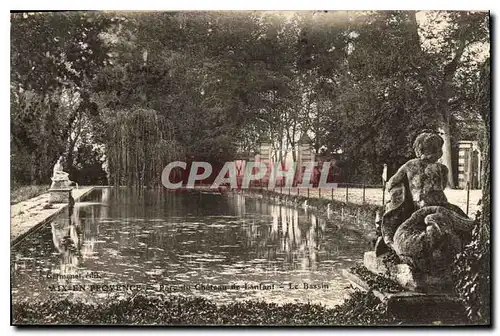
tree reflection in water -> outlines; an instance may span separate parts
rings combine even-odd
[[[316,270],[321,249],[321,244],[326,226],[326,220],[315,215],[304,211],[300,209],[268,203],[264,200],[255,200],[255,213],[266,214],[271,216],[270,226],[266,226],[261,223],[256,221],[251,222],[247,225],[246,232],[251,245],[257,247],[257,254],[259,258],[268,257],[271,261],[284,255],[286,263],[293,264],[295,269],[308,270]]]
[[[13,292],[18,300],[41,295],[45,297],[60,297],[60,293],[52,293],[47,286],[55,280],[39,276],[38,272],[49,273],[78,274],[99,273],[100,279],[73,279],[72,283],[78,284],[119,282],[149,284],[205,283],[222,284],[237,282],[261,282],[265,281],[288,282],[327,282],[340,292],[346,284],[341,274],[342,270],[352,266],[366,249],[362,234],[366,230],[353,219],[340,228],[341,215],[333,216],[339,223],[333,224],[303,209],[270,204],[264,199],[246,198],[240,194],[213,195],[184,192],[177,193],[152,189],[115,188],[96,190],[87,196],[85,202],[77,203],[70,218],[69,213],[53,219],[57,229],[67,229],[54,237],[49,226],[34,233],[12,248]],[[245,292],[238,293],[228,292],[205,293],[208,297],[225,302],[232,302],[236,297],[279,300],[311,299],[302,292]],[[60,236],[67,236],[69,226],[79,226],[81,230],[79,254],[72,250],[58,249]],[[335,294],[328,292],[328,298],[321,291],[314,294],[316,298],[336,301]],[[79,292],[72,295],[95,297],[92,293]]]
[[[79,206],[70,206],[68,213],[68,220],[61,223],[51,223],[52,240],[56,249],[59,253],[60,257],[60,262],[59,275],[69,275],[76,274],[81,256],[80,252],[81,248],[81,240],[82,230],[79,219]]]
[[[60,257],[59,270],[59,275],[70,275],[77,274],[81,262],[87,259],[94,258],[97,253],[96,248],[97,238],[99,234],[99,224],[93,220],[98,217],[102,219],[108,217],[109,189],[106,188],[100,193],[101,203],[89,202],[76,203],[68,208],[68,221],[51,222],[52,239],[54,246],[59,253]],[[97,217],[97,212],[101,213]]]

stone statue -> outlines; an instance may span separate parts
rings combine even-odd
[[[50,196],[49,200],[50,204],[55,203],[69,203],[74,202],[71,192],[73,185],[79,186],[77,184],[69,179],[69,174],[63,171],[62,160],[62,155],[56,163],[53,168],[53,174],[51,178],[52,182],[49,190]]]
[[[407,264],[416,271],[436,276],[446,271],[452,263],[456,254],[460,252],[470,240],[474,222],[457,206],[449,203],[444,193],[447,182],[448,168],[442,164],[437,162],[442,155],[443,140],[439,135],[429,131],[425,131],[416,138],[413,147],[417,158],[408,161],[391,177],[387,184],[387,189],[390,195],[390,200],[382,217],[380,234],[375,249],[377,257],[392,250],[396,253],[402,263]]]
[[[50,189],[61,189],[68,188],[71,184],[72,183],[69,179],[69,174],[63,171],[62,161],[62,157],[61,155],[53,168],[52,183]]]

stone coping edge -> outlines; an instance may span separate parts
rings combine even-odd
[[[11,248],[13,247],[23,240],[25,237],[34,232],[40,228],[62,212],[68,207],[67,203],[60,208],[52,214],[47,217],[34,225],[29,229],[26,232],[22,233],[16,237],[11,240]],[[83,193],[79,196],[75,198],[75,201],[77,201],[88,194],[92,191],[99,187],[90,187],[87,191]]]

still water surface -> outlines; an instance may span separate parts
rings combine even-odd
[[[141,294],[166,295],[170,289],[183,295],[199,295],[223,303],[253,299],[279,303],[290,302],[311,302],[331,306],[343,302],[348,284],[341,272],[360,260],[370,245],[364,235],[371,227],[371,223],[360,223],[356,218],[343,218],[339,215],[329,222],[302,209],[271,204],[265,200],[245,197],[237,194],[231,195],[169,193],[163,190],[142,190],[123,188],[104,188],[95,190],[75,207],[72,215],[67,211],[11,249],[12,296],[14,301],[67,298],[87,301],[104,300],[134,294],[136,289],[110,292],[104,285],[141,285]],[[82,233],[79,244],[69,238],[77,225]],[[319,289],[304,288],[304,284],[319,286]]]

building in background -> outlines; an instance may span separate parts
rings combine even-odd
[[[461,188],[466,188],[468,181],[471,189],[481,189],[481,153],[479,149],[477,141],[458,141],[458,186]]]

